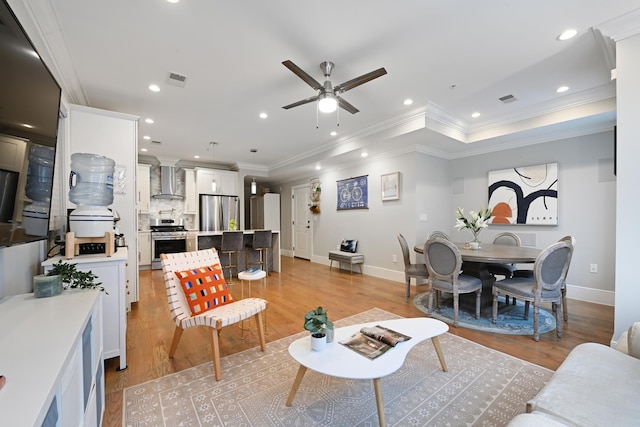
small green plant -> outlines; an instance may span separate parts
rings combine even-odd
[[[53,264],[51,270],[46,274],[49,276],[60,275],[65,288],[98,289],[108,295],[101,282],[96,282],[97,276],[90,271],[84,272],[78,270],[75,264],[70,264],[61,260]]]
[[[312,336],[316,337],[320,337],[325,334],[324,329],[328,328],[333,329],[333,323],[329,320],[327,316],[327,312],[319,305],[317,308],[306,313],[305,316],[304,329],[311,332]]]

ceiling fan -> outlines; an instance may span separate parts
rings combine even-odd
[[[287,60],[281,63],[304,81],[315,90],[320,92],[315,96],[307,98],[282,107],[288,109],[316,101],[318,101],[318,109],[322,112],[330,113],[336,110],[338,106],[353,114],[360,111],[338,95],[372,80],[388,73],[383,67],[376,70],[352,79],[334,87],[330,80],[330,75],[335,66],[332,62],[326,61],[321,63],[320,67],[323,72],[325,79],[324,85],[320,83],[299,67],[289,60]]]

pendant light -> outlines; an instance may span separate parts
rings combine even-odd
[[[213,176],[211,184],[211,189],[212,193],[217,193],[217,183],[215,179]],[[212,154],[212,160],[215,161],[215,154],[214,149],[215,151],[215,146],[219,143],[215,142],[210,142],[209,145],[211,146]]]
[[[257,193],[257,183],[254,176],[250,185],[250,189],[251,195],[256,195]],[[250,151],[254,154],[253,159],[254,157],[254,166],[255,164],[255,154],[257,153],[257,149],[255,148],[250,149]]]

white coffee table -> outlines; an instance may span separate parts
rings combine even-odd
[[[349,379],[372,379],[374,388],[380,426],[386,426],[380,379],[395,372],[402,366],[409,351],[418,344],[427,339],[431,339],[440,362],[443,371],[447,371],[445,360],[439,343],[438,336],[448,331],[448,325],[436,319],[421,317],[370,322],[336,329],[334,342],[327,345],[326,349],[322,351],[315,351],[311,350],[310,336],[299,339],[289,345],[289,353],[300,365],[299,369],[286,402],[286,406],[290,406],[307,370],[311,369],[322,374]],[[364,356],[338,343],[359,331],[362,327],[380,325],[412,337],[407,341],[399,344],[374,360],[369,360]]]

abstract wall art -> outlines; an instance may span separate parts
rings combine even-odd
[[[552,225],[558,225],[558,163],[550,163],[549,164],[521,167],[488,172],[488,206],[492,213],[490,224]]]

